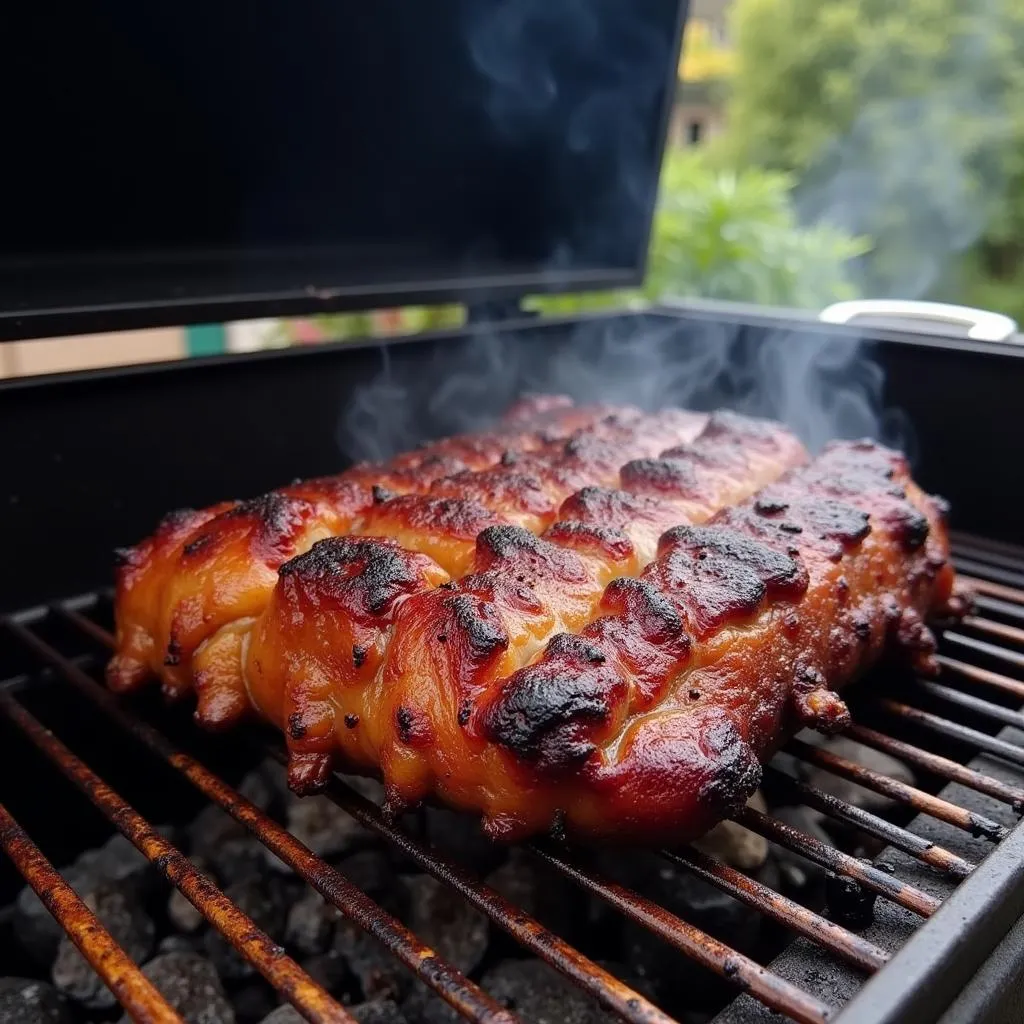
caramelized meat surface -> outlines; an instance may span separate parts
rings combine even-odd
[[[245,692],[262,714],[286,730],[291,759],[290,783],[301,792],[316,789],[339,760],[383,772],[395,807],[437,792],[451,799],[456,785],[470,792],[483,783],[478,745],[470,744],[467,717],[489,689],[540,654],[558,632],[580,630],[595,616],[606,587],[613,579],[638,574],[655,556],[658,535],[676,524],[705,521],[726,504],[745,498],[807,459],[802,445],[782,427],[717,413],[690,444],[664,446],[665,435],[675,431],[671,418],[636,420],[613,441],[580,436],[566,444],[563,457],[545,462],[524,456],[535,475],[537,500],[526,515],[521,498],[501,499],[506,522],[488,525],[467,544],[452,537],[448,554],[458,544],[460,557],[441,559],[420,540],[400,537],[407,557],[428,552],[447,575],[442,585],[404,570],[398,575],[409,584],[370,616],[363,615],[365,586],[398,569],[390,542],[379,540],[378,556],[350,572],[342,542],[324,542],[285,568],[267,611],[253,627],[243,670]],[[494,500],[493,469],[483,473],[474,501]],[[565,471],[574,483],[583,469],[594,483],[567,495]],[[647,494],[652,473],[658,476],[657,494]],[[324,573],[322,558],[334,559],[336,570]],[[432,780],[436,774],[449,781],[441,792]],[[313,654],[309,644],[313,635],[322,640]],[[676,486],[666,480],[667,471],[675,471]],[[646,441],[633,440],[634,427]]]
[[[283,730],[289,750],[289,782],[298,792],[315,792],[338,766],[382,775],[392,812],[432,797],[479,814],[489,835],[512,840],[553,828],[591,839],[662,842],[692,838],[743,803],[760,781],[760,765],[790,732],[802,726],[837,731],[849,718],[838,689],[877,659],[891,653],[926,673],[934,668],[934,642],[924,619],[957,611],[942,503],[917,489],[901,455],[868,442],[834,444],[813,461],[784,427],[735,415],[576,408],[563,398],[524,399],[494,432],[439,441],[380,466],[359,466],[337,477],[295,484],[262,498],[173,516],[123,559],[117,598],[118,651],[108,671],[112,687],[126,689],[155,674],[172,695],[196,688],[200,723],[219,728],[254,710]]]

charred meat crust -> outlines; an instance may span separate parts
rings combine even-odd
[[[631,677],[636,671],[622,638],[648,636],[660,650],[675,640],[675,657],[666,661],[661,695],[671,693],[671,678],[680,678],[693,651],[730,623],[744,624],[775,604],[793,608],[780,626],[792,636],[808,613],[799,608],[811,579],[808,566],[816,558],[834,564],[855,556],[874,527],[880,530],[894,565],[893,586],[908,587],[917,562],[928,561],[933,579],[943,558],[920,550],[928,540],[928,520],[893,479],[906,469],[901,457],[873,445],[860,442],[830,448],[822,458],[740,505],[725,509],[706,526],[673,528],[661,536],[657,559],[638,580],[618,579],[607,587],[601,609],[612,617],[593,621],[578,637],[558,636],[539,660],[509,677],[480,719],[483,733],[531,771],[562,780],[586,762],[597,778],[609,771],[596,754],[610,724],[629,698]],[[935,644],[917,609],[900,605],[893,593],[883,589],[873,601],[863,593],[856,597],[858,610],[841,615],[828,634],[825,658],[848,674],[881,639],[927,661]],[[735,721],[728,696],[699,734],[701,747],[718,766],[691,772],[695,800],[713,819],[745,800],[759,779],[758,760]],[[825,667],[812,659],[800,662],[776,683],[793,720],[830,732],[843,728],[850,718],[844,702],[831,690]],[[838,575],[833,589],[837,609],[853,599],[846,575]],[[708,698],[699,687],[686,687],[698,697],[682,704],[701,709]]]
[[[318,600],[332,600],[363,620],[387,615],[397,598],[421,586],[423,566],[433,564],[423,556],[404,550],[393,541],[377,538],[336,537],[319,541],[307,552],[285,563],[279,571],[282,586],[291,586],[308,596],[315,594]],[[353,649],[353,662],[358,666],[365,659],[366,651]]]

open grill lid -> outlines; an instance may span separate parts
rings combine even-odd
[[[0,69],[0,95],[5,96],[4,229],[0,238],[0,338],[432,301],[486,302],[537,291],[570,291],[631,285],[641,279],[675,79],[685,0],[464,0],[284,3],[261,0],[210,5],[191,0],[81,5],[61,0],[59,10],[19,4],[9,55]]]

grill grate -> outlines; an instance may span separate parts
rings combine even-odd
[[[97,681],[102,658],[113,639],[103,624],[108,599],[93,595],[4,619],[18,671],[0,686],[0,713],[100,811],[301,1014],[311,1021],[352,1021],[352,1016],[94,770],[30,711],[24,698],[43,673],[79,694],[124,733],[187,779],[204,797],[231,815],[343,914],[376,939],[465,1020],[509,1023],[518,1017],[425,945],[414,933],[223,780],[201,760],[184,752],[163,732],[114,697]],[[1024,682],[1010,674],[1024,672],[1024,555],[1006,545],[965,537],[957,540],[957,562],[979,592],[977,612],[943,637],[942,681],[909,683],[899,700],[862,690],[857,708],[947,745],[952,741],[1024,768],[1024,746],[955,719],[963,711],[973,723],[1024,728]],[[454,862],[386,820],[371,802],[336,777],[326,794],[357,821],[464,898],[530,952],[543,959],[621,1018],[640,1024],[671,1021],[663,1011]],[[594,872],[560,847],[538,843],[529,850],[563,876],[769,1008],[805,1024],[819,1024],[836,1013],[827,995],[757,963],[637,893]],[[178,1021],[177,1015],[66,883],[1,802],[0,847],[125,1007],[137,1020]],[[698,850],[688,848],[664,856],[866,976],[885,977],[892,953]],[[1013,846],[1020,832],[955,800],[896,780],[796,738],[785,747],[785,755],[856,783],[994,846]],[[827,817],[888,843],[954,885],[969,885],[978,863],[957,851],[796,779],[779,764],[766,770],[766,778]],[[944,899],[752,808],[745,808],[734,821],[925,920],[940,912]],[[882,730],[859,723],[847,731],[850,738],[919,767],[929,774],[999,801],[1018,815],[1024,808],[1024,785],[988,772]],[[284,752],[253,731],[249,740],[280,761]],[[73,646],[53,638],[74,636]],[[84,645],[93,655],[76,655]]]

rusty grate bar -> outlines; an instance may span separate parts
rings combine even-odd
[[[1024,623],[1024,608],[1016,604],[997,598],[978,593],[974,597],[975,607],[980,610],[999,615],[1006,618],[1010,618],[1019,623]]]
[[[940,907],[940,901],[918,889],[891,876],[873,866],[848,855],[778,820],[749,807],[745,807],[734,816],[733,820],[768,839],[797,853],[833,872],[852,878],[871,891],[923,917],[929,917]]]
[[[1024,768],[1024,748],[928,712],[920,710],[887,698],[879,698],[872,703],[898,719],[920,725],[945,737],[961,741],[1020,766]]]
[[[354,1024],[354,1019],[288,955],[182,854],[54,735],[48,730],[7,692],[0,692],[0,711],[30,739],[90,800],[127,839],[175,885],[217,930],[308,1020],[317,1024]]]
[[[875,771],[825,749],[813,746],[801,740],[793,739],[786,748],[803,760],[911,807],[916,810],[946,822],[973,835],[983,837],[991,841],[1000,841],[1009,831],[997,822],[912,786]]]
[[[988,669],[983,668],[938,654],[937,659],[943,668],[972,681],[995,688],[1017,699],[1024,701],[1024,683]]]
[[[330,780],[326,795],[363,825],[381,835],[435,877],[453,888],[525,947],[552,965],[607,1007],[634,1024],[672,1024],[672,1019],[643,997],[510,903],[496,892],[459,867],[422,845],[395,826],[385,821],[378,808],[338,778]],[[54,614],[80,629],[102,645],[112,647],[113,635],[75,609],[62,605],[50,609]],[[86,676],[90,696],[102,696],[98,702],[122,719],[129,719],[115,699]],[[172,749],[163,736],[146,724],[132,718],[128,728],[135,734],[137,724],[168,750]],[[278,746],[269,745],[263,750],[280,763],[286,763],[285,754]]]
[[[599,896],[631,920],[652,932],[703,966],[747,991],[769,1008],[789,1016],[802,1024],[823,1024],[833,1012],[831,1007],[748,958],[631,890],[582,868],[539,846],[533,845],[529,848],[547,863],[589,893]]]
[[[929,680],[918,680],[916,685],[919,690],[950,703],[969,710],[1000,724],[1012,726],[1018,729],[1024,729],[1024,714],[1001,706],[991,702]]]
[[[132,1018],[158,1024],[184,1024],[183,1020],[118,944],[104,926],[46,858],[6,808],[0,803],[0,847],[85,958]]]
[[[1024,670],[1024,653],[1009,650],[989,642],[948,630],[943,633],[943,640],[950,644],[969,649],[985,656],[1001,661],[1018,669]]]
[[[848,727],[846,735],[857,741],[915,765],[931,773],[992,797],[1011,806],[1016,813],[1024,813],[1024,790],[967,767],[955,761],[864,726],[854,724]]]
[[[469,1020],[495,1022],[517,1021],[516,1017],[422,942],[399,921],[376,904],[332,866],[323,861],[275,821],[190,756],[178,750],[155,729],[122,709],[114,697],[81,670],[33,637],[32,648],[59,672],[64,678],[132,736],[183,774],[195,787],[244,826],[321,895],[377,940],[458,1012]],[[97,639],[106,632],[96,629]]]
[[[949,851],[874,814],[820,790],[773,767],[766,766],[765,775],[782,782],[806,804],[837,820],[875,837],[944,873],[961,880],[967,877],[973,869],[974,865]]]
[[[975,615],[967,615],[961,621],[961,625],[998,638],[1010,643],[1024,644],[1024,629]]]
[[[959,572],[959,579],[980,594],[1000,599],[1018,605],[1024,604],[1024,590],[990,579],[985,579],[975,575],[969,575],[964,572]],[[982,567],[982,571],[988,571]]]
[[[419,842],[385,819],[375,805],[335,776],[329,781],[325,795],[351,815],[362,825],[380,835],[434,877],[453,888],[521,945],[554,967],[601,1003],[627,1020],[639,1024],[673,1024],[672,1019],[646,999],[564,941],[460,866]],[[283,765],[287,756],[278,746],[268,745],[261,749]]]
[[[881,968],[889,960],[889,954],[872,943],[811,911],[750,877],[692,847],[688,847],[681,850],[661,852],[669,860],[690,870],[698,877],[782,925],[820,945],[859,969],[871,974]]]

